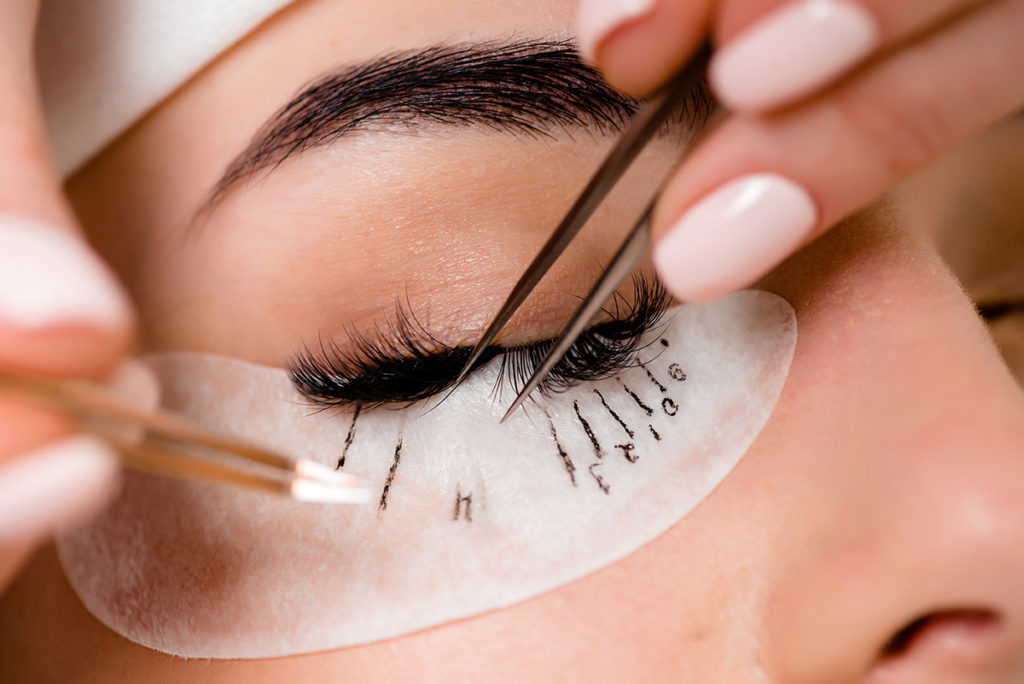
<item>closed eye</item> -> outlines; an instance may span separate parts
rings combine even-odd
[[[313,403],[323,407],[374,406],[385,404],[405,404],[425,399],[446,390],[453,385],[472,350],[467,346],[452,347],[441,344],[426,331],[407,310],[399,307],[394,321],[384,328],[379,327],[373,337],[352,333],[348,335],[351,351],[343,350],[337,343],[321,340],[315,347],[305,346],[289,363],[289,374],[296,389]],[[646,333],[656,326],[671,302],[671,298],[660,283],[645,277],[635,277],[632,302],[616,296],[610,320],[594,326],[581,335],[541,385],[541,392],[558,392],[581,382],[606,378],[634,365]],[[524,384],[554,340],[544,340],[515,347],[491,346],[479,361],[478,367],[501,355],[499,379],[518,389]]]

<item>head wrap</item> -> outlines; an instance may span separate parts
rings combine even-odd
[[[36,61],[48,129],[57,167],[63,178],[71,175],[183,83],[291,0],[43,0],[36,38]]]

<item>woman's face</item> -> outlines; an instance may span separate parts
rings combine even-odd
[[[18,619],[23,661],[104,676],[196,681],[310,679],[351,680],[808,681],[1003,681],[1024,668],[1024,457],[1024,399],[965,295],[925,238],[905,227],[899,202],[871,209],[798,254],[758,285],[787,299],[796,311],[800,337],[783,394],[766,426],[738,467],[697,509],[655,541],[596,573],[520,604],[384,642],[311,655],[255,661],[182,661],[130,643],[101,626],[81,608],[45,552],[8,597],[4,620]],[[435,0],[428,2],[302,2],[280,14],[202,73],[74,179],[69,191],[86,229],[137,297],[144,348],[208,351],[281,366],[304,338],[373,329],[401,301],[430,317],[431,331],[447,344],[471,343],[613,140],[592,125],[553,127],[545,136],[450,122],[365,127],[230,184],[210,202],[210,193],[263,124],[305,84],[327,72],[388,54],[454,44],[502,45],[567,39],[574,3],[550,0],[491,3]],[[636,215],[686,135],[664,136],[506,334],[509,344],[550,338],[614,248],[622,225]],[[50,597],[44,614],[33,608],[44,591]]]

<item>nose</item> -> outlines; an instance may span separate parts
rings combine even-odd
[[[881,504],[872,519],[878,545],[858,572],[861,583],[852,578],[845,599],[851,611],[850,637],[860,641],[869,670],[864,680],[877,684],[968,682],[1024,683],[1024,438],[1020,412],[1015,417],[987,415],[957,426],[936,426],[918,446],[900,492],[894,487],[884,494],[895,497]]]
[[[901,421],[898,428],[866,440],[858,451],[861,467],[851,466],[831,493],[813,534],[800,540],[801,549],[780,572],[781,579],[769,595],[765,624],[765,659],[774,681],[889,684],[1024,683],[1024,401],[1015,387],[990,381],[981,395],[975,378],[970,400],[937,402],[945,408],[923,421]]]

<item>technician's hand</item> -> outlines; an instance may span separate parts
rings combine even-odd
[[[1024,0],[581,0],[578,36],[583,54],[602,70],[612,85],[640,95],[651,91],[684,63],[709,31],[716,49],[710,68],[710,82],[719,100],[735,113],[704,140],[670,181],[654,216],[655,262],[667,287],[684,300],[707,300],[751,283],[822,232],[984,127],[1024,107]]]
[[[0,0],[0,372],[13,370],[55,377],[101,378],[117,364],[129,340],[133,317],[127,299],[110,272],[86,244],[62,195],[60,182],[51,165],[34,78],[31,43],[38,3],[25,0]],[[8,583],[33,546],[56,529],[96,510],[116,489],[118,469],[114,454],[98,440],[74,434],[70,420],[0,394],[0,590]]]

